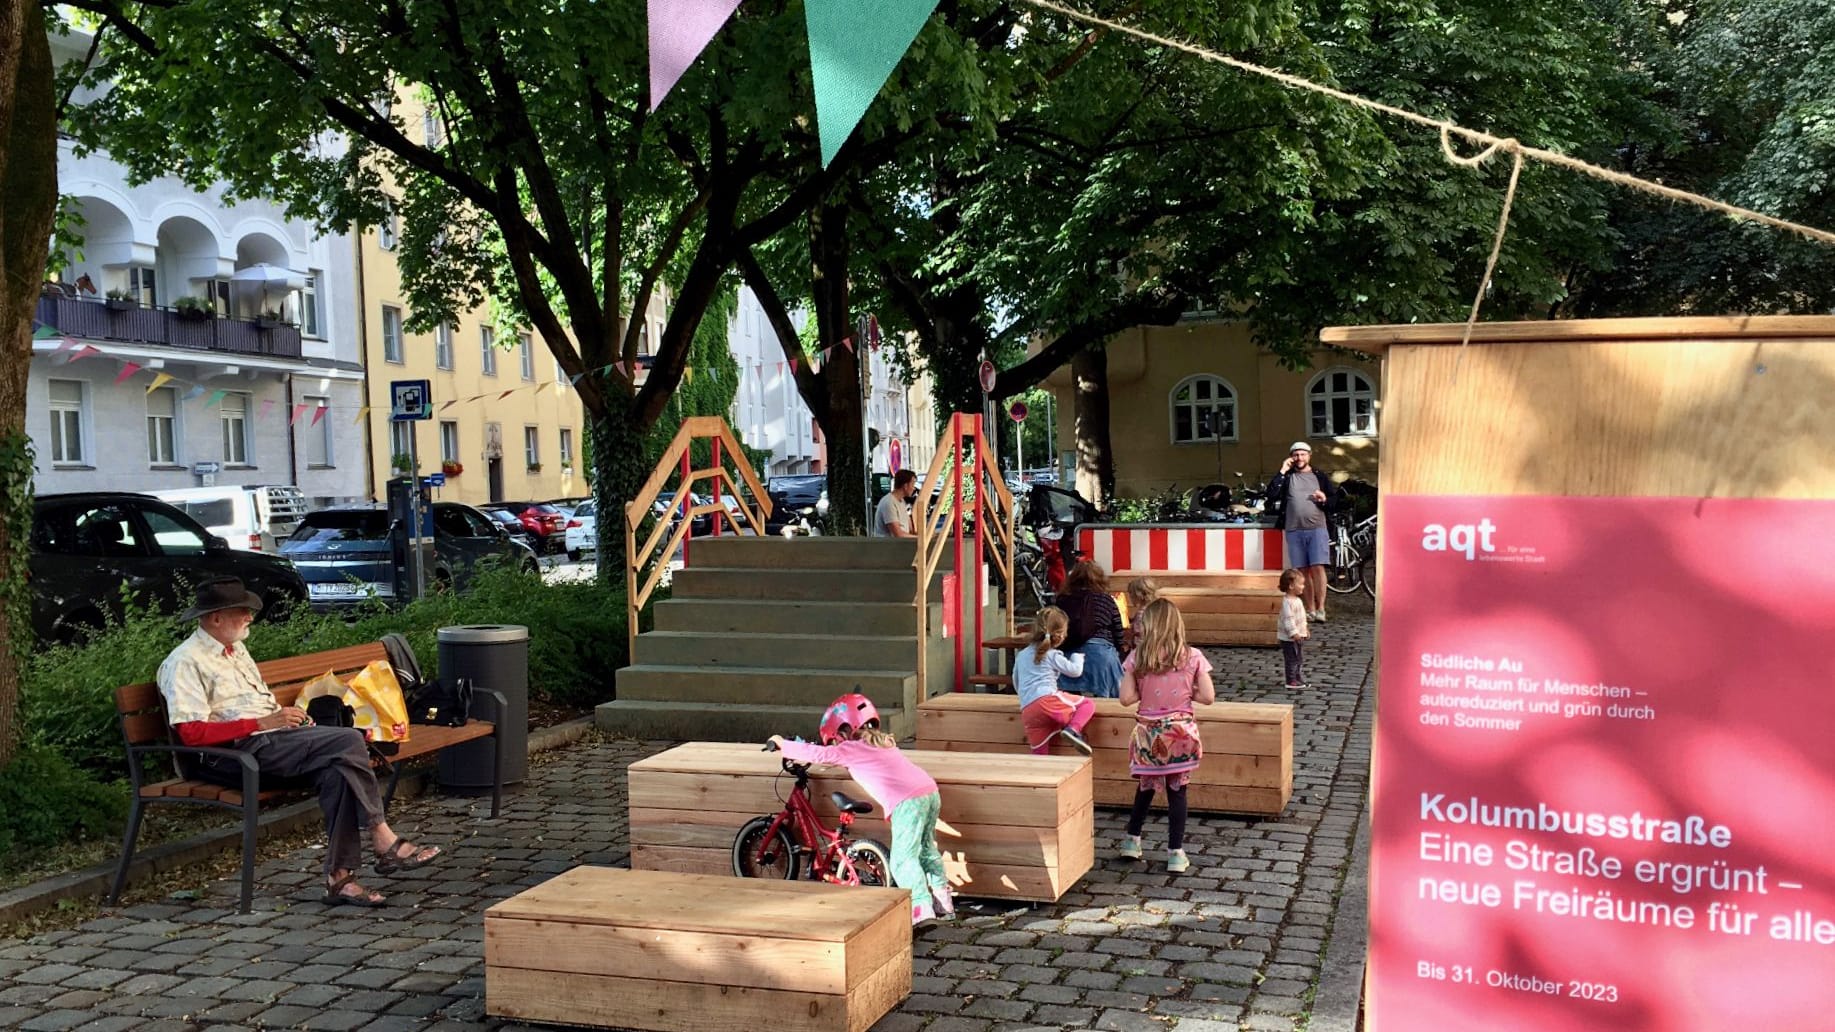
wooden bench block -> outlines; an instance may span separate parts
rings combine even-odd
[[[1292,787],[1292,707],[1288,705],[1222,702],[1194,708],[1205,750],[1204,761],[1192,777],[1187,803],[1193,811],[1279,815],[1290,799]],[[1016,698],[955,692],[938,696],[919,704],[916,741],[920,750],[1028,754]],[[1136,721],[1134,712],[1113,699],[1096,699],[1097,712],[1083,733],[1093,748],[1094,801],[1103,806],[1131,806],[1137,785],[1129,772],[1128,748]],[[1076,756],[1076,751],[1060,739],[1053,739],[1053,755]]]
[[[515,1020],[676,1032],[863,1032],[909,994],[913,977],[909,894],[901,890],[835,886],[819,883],[720,878],[688,873],[578,867],[485,911],[486,1013]]]
[[[942,805],[937,838],[954,888],[963,896],[1055,901],[1094,865],[1093,763],[1083,756],[1039,757],[998,752],[906,753],[938,782]],[[688,743],[630,765],[628,785],[630,835],[633,868],[730,875],[732,842],[740,827],[754,816],[777,813],[795,782],[781,770],[781,757],[740,743]],[[831,827],[836,814],[828,794],[837,790],[862,800],[866,794],[838,768],[812,767],[810,798]],[[855,834],[890,846],[891,836],[883,814],[877,812],[855,820]]]

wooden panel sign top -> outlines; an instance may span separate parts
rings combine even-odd
[[[486,1003],[489,1014],[521,1020],[678,1032],[749,1032],[761,1028],[799,1032],[862,1032],[909,994],[912,972],[909,897],[903,890],[836,887],[818,883],[709,878],[701,875],[580,867],[492,907],[485,914]]]
[[[1094,865],[1093,766],[1085,756],[1037,757],[992,753],[907,751],[906,755],[938,781],[942,805],[937,839],[956,892],[964,896],[1054,901]],[[730,875],[732,842],[740,827],[754,816],[777,813],[793,783],[782,770],[780,757],[744,743],[687,743],[630,765],[628,786],[633,867]],[[835,811],[828,794],[838,790],[863,801],[866,794],[838,768],[812,768],[811,800],[832,828]],[[880,812],[855,820],[855,835],[890,845],[890,829]]]
[[[1188,805],[1192,811],[1280,815],[1290,798],[1292,787],[1292,707],[1286,704],[1219,703],[1193,706],[1206,753],[1188,788]],[[927,700],[919,706],[917,738],[919,749],[1028,753],[1020,710],[1013,695],[950,693]],[[1104,806],[1131,806],[1137,785],[1129,770],[1129,746],[1136,721],[1134,712],[1112,699],[1097,699],[1097,711],[1084,733],[1094,749],[1095,801]],[[1054,739],[1053,755],[1078,756],[1068,744]]]

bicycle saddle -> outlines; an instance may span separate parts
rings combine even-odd
[[[863,815],[873,812],[873,803],[853,800],[843,792],[836,791],[831,793],[830,799],[841,812]]]

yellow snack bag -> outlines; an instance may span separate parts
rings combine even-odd
[[[354,724],[373,742],[405,742],[409,740],[409,723],[405,698],[390,664],[381,660],[371,662],[350,681],[344,700],[355,712]]]

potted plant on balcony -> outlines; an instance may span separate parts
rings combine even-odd
[[[176,317],[191,321],[201,321],[213,318],[215,314],[214,308],[208,299],[196,296],[185,296],[177,299],[174,304]]]
[[[114,312],[128,311],[138,306],[135,299],[125,291],[117,289],[110,289],[105,296],[105,304],[108,310]]]
[[[441,470],[444,475],[448,477],[452,477],[460,475],[463,471],[463,466],[459,461],[443,461],[441,465]]]
[[[255,320],[258,328],[264,330],[272,330],[282,324],[283,318],[280,312],[273,310],[265,310]]]
[[[528,472],[532,474],[540,473],[542,469],[542,464],[539,462],[529,462],[526,467]]]
[[[392,456],[391,465],[393,472],[400,474],[406,474],[412,471],[412,462],[409,454],[405,453],[396,453]]]

